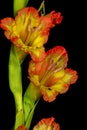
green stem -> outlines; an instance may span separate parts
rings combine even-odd
[[[21,77],[22,75],[21,70],[21,66],[19,62],[18,58],[16,54],[15,47],[12,45],[11,47],[9,59],[9,85],[10,89],[13,94],[15,102],[16,113],[16,117],[15,122],[14,130],[16,130],[16,128],[20,125],[24,124],[24,117],[23,110],[22,95],[22,77]]]
[[[14,16],[15,16],[18,11],[26,6],[29,0],[14,0],[13,8]]]
[[[37,101],[33,106],[31,110],[28,115],[25,126],[26,126],[27,129],[29,129],[31,124],[34,113],[34,111],[36,107],[36,106],[38,103],[40,99],[37,100]]]
[[[38,87],[34,86],[34,84],[30,83],[24,95],[23,106],[24,104],[24,109],[25,121],[25,125],[28,130],[30,127],[30,126],[33,116],[35,108],[41,96],[41,95],[40,91]]]

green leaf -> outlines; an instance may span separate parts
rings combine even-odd
[[[25,125],[27,129],[29,129],[31,124],[32,119],[34,114],[34,109],[35,111],[36,106],[38,103],[40,99],[39,98],[33,106],[31,110],[28,115],[28,117],[26,121],[26,124]]]
[[[17,114],[21,116],[17,116],[16,119],[15,125],[16,124],[20,124],[20,125],[24,123],[24,120],[21,120],[21,117],[23,119],[24,118],[23,115],[23,110],[22,95],[22,79],[21,66],[19,62],[18,58],[16,54],[15,47],[12,45],[11,47],[9,61],[9,85],[10,89],[13,94],[15,102],[16,111],[16,115]],[[22,114],[18,114],[18,112],[20,113]],[[19,127],[17,126],[16,126],[14,127]],[[19,123],[17,123],[18,121]],[[17,118],[18,117],[18,120]],[[20,119],[20,122],[19,121]]]
[[[14,16],[15,16],[18,11],[26,6],[29,0],[14,0],[13,8]]]
[[[15,122],[14,126],[14,130],[16,130],[19,126],[24,125],[24,114],[22,109],[20,112],[19,110],[16,114]]]
[[[40,100],[41,94],[39,87],[36,86],[32,83],[30,83],[29,86],[28,86],[26,91],[25,92],[23,100],[24,112],[25,125],[27,129],[29,129],[33,116],[35,108],[39,100]]]

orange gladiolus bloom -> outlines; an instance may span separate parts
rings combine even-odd
[[[32,59],[35,61],[41,61],[45,56],[45,48],[43,46],[47,41],[48,39],[50,28],[54,27],[55,25],[61,23],[63,17],[62,17],[60,12],[56,13],[57,12],[53,11],[49,14],[44,16],[40,16],[38,10],[32,7],[26,7],[19,11],[17,15],[14,19],[8,17],[1,20],[0,26],[4,31],[5,29],[5,35],[14,45],[18,47],[25,52],[30,54]]]
[[[60,128],[59,124],[55,122],[53,117],[49,118],[45,118],[40,121],[39,122],[33,129],[34,130],[60,130]]]
[[[29,66],[28,73],[29,71],[29,77],[30,79],[33,83],[34,84],[38,87],[39,87],[43,96],[44,100],[50,102],[54,100],[55,100],[56,96],[59,94],[65,93],[68,89],[70,84],[72,84],[76,82],[77,78],[78,78],[77,73],[76,71],[68,68],[67,67],[68,56],[66,50],[65,51],[64,47],[60,46],[57,46],[47,52],[45,59],[41,62],[40,63],[36,63],[32,61],[30,61]]]

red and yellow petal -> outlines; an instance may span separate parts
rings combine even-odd
[[[60,130],[60,128],[59,124],[54,121],[56,119],[52,117],[48,118],[44,118],[40,121],[38,123],[36,126],[34,126],[33,130]]]
[[[29,78],[32,83],[36,86],[40,86],[39,77],[38,75],[32,75],[34,76],[30,76]]]
[[[35,62],[31,60],[29,64],[28,72],[30,76],[32,76],[36,74],[37,75],[38,75],[40,79],[41,79],[45,72],[47,68],[48,64],[48,62],[44,62],[45,58],[44,59],[42,62]],[[46,58],[46,53],[45,56]],[[43,68],[43,69],[42,70],[42,68]]]
[[[64,84],[64,82],[62,82],[61,80],[59,81],[53,85],[49,87],[50,86],[41,86],[40,89],[44,100],[50,102],[54,101],[58,95],[59,94],[65,93],[69,88],[69,84]]]
[[[8,17],[3,19],[0,21],[1,22],[0,25],[1,28],[6,31],[9,30],[7,31],[11,31],[14,25],[15,25],[15,21],[11,18]]]
[[[44,47],[38,48],[29,47],[29,54],[30,54],[33,61],[37,62],[41,62],[45,57],[46,56],[45,49]]]
[[[64,69],[63,69],[58,72],[51,74],[47,79],[45,83],[46,86],[49,87],[53,86],[55,84],[59,81],[64,77]]]
[[[51,102],[55,100],[57,95],[58,95],[58,91],[54,90],[53,88],[42,85],[41,84],[40,89],[44,100],[48,102]]]
[[[60,24],[63,18],[63,15],[62,17],[60,12],[55,13],[57,12],[53,11],[50,13],[50,14],[53,26],[53,28],[56,24]]]
[[[50,56],[52,58],[52,56],[56,56],[54,57],[55,58],[55,63],[59,58],[61,58],[61,56],[64,56],[66,58],[66,63],[68,61],[68,55],[67,52],[63,46],[57,46],[47,51],[47,56]],[[65,56],[66,56],[66,57]]]
[[[64,82],[69,84],[73,84],[77,81],[78,77],[77,71],[76,71],[72,69],[66,68],[65,71],[65,75],[63,79]]]
[[[47,86],[41,86],[41,90],[44,100],[50,102],[55,100],[56,99],[56,95],[57,97],[59,93],[60,94],[67,92],[69,88],[70,84],[72,84],[76,82],[78,77],[77,72],[75,70],[69,69],[65,69],[65,72],[64,77],[62,74],[62,78],[58,79],[60,80],[54,78],[53,81],[53,82],[54,83],[49,83],[51,82],[52,82],[51,79],[50,82],[49,81],[46,85],[49,85]],[[55,79],[57,81],[55,82],[54,84]]]
[[[27,46],[23,43],[21,39],[15,35],[13,36],[12,36],[11,40],[14,44],[15,45],[20,48],[20,49],[28,54],[30,54],[31,57],[33,61],[37,62],[41,62],[45,57],[46,56],[45,49],[44,47],[37,48],[36,46],[36,48],[31,46]]]
[[[76,82],[78,78],[77,72],[75,70],[69,69],[65,69],[65,72],[64,77],[62,74],[62,79],[61,77],[58,81],[57,79],[55,83],[53,82],[55,84],[50,84],[50,88],[49,86],[43,86],[41,89],[41,90],[44,100],[49,102],[55,100],[57,95],[60,94],[67,92],[69,88],[70,84],[72,84]]]
[[[17,31],[20,35],[21,39],[22,37],[23,42],[25,42],[27,38],[28,34],[30,37],[30,34],[33,28],[38,26],[39,24],[39,16],[38,12],[35,8],[31,7],[27,7],[25,8],[24,8],[18,12],[18,14],[15,19],[16,23]],[[19,27],[20,25],[20,29]]]
[[[77,71],[71,69],[67,69],[66,67],[65,72],[64,76],[55,84],[57,85],[52,86],[52,90],[53,89],[57,90],[60,94],[67,92],[67,91],[69,88],[70,84],[74,84],[77,80],[78,78]]]
[[[5,29],[5,36],[8,38],[6,39],[11,39],[12,34],[14,31],[15,25],[15,21],[11,18],[7,18],[9,17],[2,19],[0,25],[0,26],[4,31]]]

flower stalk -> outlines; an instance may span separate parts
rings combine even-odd
[[[74,70],[70,68],[67,68],[68,56],[66,49],[62,46],[57,46],[51,49],[46,52],[45,49],[44,45],[48,40],[51,28],[55,27],[56,24],[60,24],[62,20],[63,17],[60,12],[51,11],[49,14],[45,15],[45,7],[44,0],[42,2],[38,10],[31,6],[32,7],[26,7],[27,4],[29,0],[14,0],[13,7],[15,19],[8,17],[1,20],[0,21],[0,26],[4,31],[5,36],[14,44],[11,46],[9,58],[9,67],[8,65],[9,73],[9,86],[12,93],[14,97],[15,105],[15,112],[16,110],[14,126],[13,130],[29,130],[34,113],[34,111],[41,97],[45,100],[45,101],[50,102],[54,101],[59,94],[62,94],[68,91],[70,85],[75,83],[76,82],[78,78],[77,71]],[[42,119],[33,129],[34,130],[60,130],[60,125],[53,120],[56,119],[52,117],[47,119],[46,118]],[[27,87],[25,93],[23,93],[22,76],[22,67],[21,65],[25,59],[26,55],[30,55],[31,59],[29,62],[28,70],[28,78],[27,78],[30,82]]]
[[[18,11],[26,6],[29,0],[14,0],[13,7],[13,9],[14,17]]]
[[[18,59],[16,54],[15,47],[12,45],[11,47],[9,59],[9,85],[10,89],[13,94],[15,102],[16,113],[15,122],[14,130],[16,130],[18,126],[24,124],[24,116],[23,111],[22,96],[22,76],[21,78],[22,74],[21,71],[21,67]]]
[[[34,84],[30,83],[29,86],[28,86],[26,91],[24,95],[23,102],[24,109],[25,121],[25,125],[28,130],[29,128],[31,123],[35,108],[40,99],[41,95],[40,91]]]

